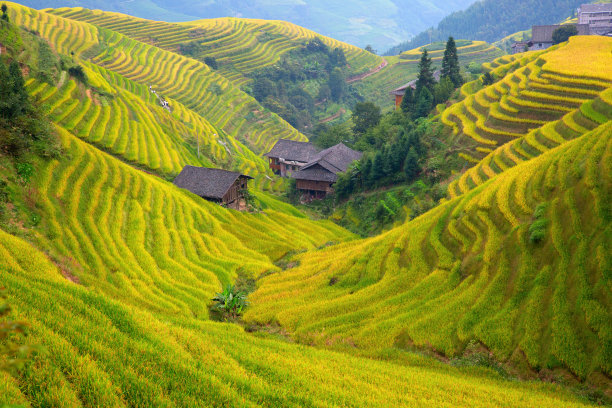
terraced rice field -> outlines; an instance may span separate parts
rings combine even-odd
[[[330,222],[317,223],[272,210],[259,215],[237,213],[208,202],[155,177],[144,174],[87,144],[59,127],[68,160],[50,162],[41,171],[36,187],[40,196],[41,216],[46,223],[37,243],[85,285],[102,285],[117,299],[151,311],[195,315],[206,318],[209,299],[221,285],[234,280],[237,269],[248,275],[276,269],[271,261],[296,248],[312,248],[328,241],[344,240],[352,236]]]
[[[385,110],[391,110],[394,106],[394,98],[388,92],[409,82],[417,77],[418,69],[418,64],[421,54],[420,48],[402,54],[398,56],[389,57],[385,57],[389,64],[379,72],[354,84],[357,90],[368,100],[373,101]],[[502,55],[502,51],[485,43],[471,42],[471,44],[458,48],[460,63],[463,66],[472,62],[481,63],[492,60]],[[441,56],[439,56],[440,51],[433,51],[433,66],[437,69],[441,67]]]
[[[224,406],[229,407],[285,406],[290,407],[321,406],[363,407],[377,405],[412,406],[416,405],[494,407],[585,407],[558,387],[540,384],[517,384],[481,375],[473,377],[455,368],[423,365],[408,366],[315,349],[260,336],[249,335],[236,325],[211,322],[194,316],[171,315],[172,309],[156,313],[129,305],[111,295],[103,281],[96,280],[89,287],[68,282],[46,257],[27,243],[0,230],[0,284],[8,286],[13,318],[27,320],[31,326],[27,344],[41,345],[45,348],[20,376],[0,372],[0,404],[76,407]]]
[[[174,52],[179,52],[179,45],[196,41],[204,50],[193,57],[201,61],[206,57],[215,57],[220,66],[219,73],[236,84],[241,85],[248,81],[246,74],[279,61],[283,54],[302,46],[307,40],[318,37],[331,48],[340,48],[344,51],[351,69],[351,75],[366,72],[382,63],[382,58],[351,45],[323,36],[299,26],[283,21],[231,18],[221,18],[201,20],[181,24],[150,21],[121,14],[80,8],[61,8],[48,11],[71,19],[87,22],[99,27],[115,31],[140,41]]]
[[[351,242],[294,257],[299,266],[264,278],[251,298],[253,306],[247,313],[247,320],[260,323],[277,322],[298,342],[341,350],[427,347],[449,356],[458,355],[471,339],[480,342],[500,359],[541,369],[565,368],[581,378],[612,374],[610,293],[605,272],[611,270],[609,231],[610,225],[610,193],[612,186],[612,120],[593,131],[507,170],[476,188],[381,236],[361,241]]]
[[[567,46],[536,53],[527,53],[520,56],[499,60],[488,66],[496,77],[501,79],[492,85],[474,92],[475,83],[467,83],[462,89],[465,100],[443,111],[440,120],[452,130],[451,142],[464,149],[459,154],[471,163],[478,163],[496,149],[511,142],[514,147],[520,140],[525,152],[517,151],[518,156],[529,157],[561,142],[583,134],[609,118],[609,108],[605,100],[610,97],[598,98],[602,93],[612,86],[612,74],[608,70],[594,67],[610,66],[611,59],[612,40],[595,38],[597,46],[590,37],[573,37]],[[588,57],[571,60],[583,62],[570,64],[565,62],[572,53],[579,55],[588,51]],[[464,187],[451,189],[452,194],[466,191]]]
[[[205,64],[130,38],[117,32],[98,28],[90,24],[57,16],[46,12],[32,10],[15,4],[11,4],[11,19],[29,29],[37,31],[57,49],[66,54],[73,52],[92,64],[105,69],[146,87],[150,86],[166,99],[176,100],[237,140],[241,141],[257,154],[266,153],[279,138],[305,140],[305,137],[278,116],[265,110],[255,100],[236,87],[224,77],[210,70]],[[82,34],[83,31],[98,33],[93,41],[87,41],[89,37]]]

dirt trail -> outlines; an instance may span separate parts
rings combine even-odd
[[[329,117],[323,119],[318,122],[321,123],[327,123],[332,121],[338,118],[345,113],[346,113],[346,110],[343,108],[341,108],[337,113]]]
[[[351,77],[346,80],[347,83],[352,83],[357,81],[362,80],[378,72],[388,65],[388,64],[387,60],[383,58],[383,62],[377,67],[365,73]]]

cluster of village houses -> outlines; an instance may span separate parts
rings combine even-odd
[[[273,172],[283,177],[296,179],[296,187],[305,199],[322,199],[332,192],[339,173],[346,171],[351,163],[361,158],[362,153],[354,150],[341,143],[326,149],[322,150],[310,143],[279,139],[270,152],[264,155],[269,161],[269,165]],[[203,198],[234,209],[244,209],[244,197],[248,187],[248,180],[253,178],[240,173],[219,169],[189,166],[185,166],[179,175],[175,178],[174,183],[178,187],[186,189]]]
[[[593,35],[612,36],[612,3],[602,3],[600,4],[583,4],[577,11],[577,24],[575,24],[579,35]],[[528,51],[547,49],[553,45],[553,32],[562,25],[537,25],[532,27],[532,38],[527,41],[523,41],[515,42],[512,46],[512,54]]]

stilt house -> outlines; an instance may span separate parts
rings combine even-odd
[[[178,187],[183,188],[205,199],[239,210],[244,203],[244,193],[248,188],[248,182],[252,177],[235,172],[218,169],[190,166],[189,165],[184,167],[180,174],[175,178],[174,183]]]
[[[333,185],[337,180],[337,174],[346,171],[351,163],[361,158],[362,153],[354,150],[341,143],[320,152],[310,161],[306,164],[298,171],[292,174],[292,177],[296,179],[296,187],[304,194],[312,198],[323,198],[329,193],[333,192]]]
[[[301,142],[285,139],[279,139],[270,152],[264,155],[269,158],[269,166],[274,172],[282,177],[287,177],[300,169],[315,157],[321,151],[317,147],[307,142]]]

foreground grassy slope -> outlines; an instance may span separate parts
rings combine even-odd
[[[10,12],[12,21],[38,32],[59,52],[69,56],[73,52],[78,57],[147,87],[151,86],[163,97],[176,100],[237,140],[241,141],[257,154],[267,151],[279,138],[305,140],[304,136],[275,114],[265,111],[255,100],[236,87],[224,77],[212,71],[203,63],[127,37],[120,33],[106,29],[101,29],[91,24],[61,17],[45,12],[30,9],[11,3]]]
[[[611,241],[610,196],[612,177],[612,124],[611,120],[589,133],[508,170],[480,186],[381,236],[297,256],[300,266],[265,278],[252,296],[253,307],[248,313],[247,320],[265,323],[276,320],[299,341],[344,349],[354,347],[369,349],[415,346],[430,347],[451,357],[461,352],[466,343],[474,339],[488,347],[499,359],[542,369],[567,368],[581,378],[612,374],[612,312],[609,281]]]
[[[240,85],[249,80],[244,76],[251,72],[279,61],[283,54],[301,47],[305,41],[317,37],[332,48],[340,48],[344,51],[353,74],[363,73],[381,64],[382,58],[351,45],[318,34],[297,25],[282,21],[230,18],[219,18],[202,20],[178,24],[152,21],[129,16],[123,14],[78,8],[49,9],[49,12],[69,18],[90,23],[100,27],[116,31],[135,39],[174,52],[179,52],[179,45],[196,42],[202,50],[193,57],[202,61],[207,57],[215,57],[219,65],[219,74]]]
[[[17,404],[21,406],[96,407],[150,407],[154,406],[229,407],[283,406],[290,407],[362,407],[380,405],[408,406],[423,405],[445,407],[467,406],[476,407],[584,407],[556,386],[508,382],[475,372],[468,374],[455,368],[436,366],[409,366],[355,357],[247,334],[236,325],[216,323],[190,317],[178,318],[127,305],[106,292],[106,286],[94,283],[88,288],[68,282],[43,254],[24,242],[0,230],[0,283],[8,288],[13,318],[27,320],[31,327],[27,343],[45,347],[21,374],[12,376],[0,371],[0,404]],[[427,364],[424,360],[416,358],[420,364]]]
[[[445,44],[436,43],[405,52],[398,56],[384,57],[388,62],[387,66],[377,73],[353,84],[365,99],[373,101],[385,110],[391,110],[394,106],[394,98],[388,92],[409,82],[417,77],[418,69],[418,64],[423,48],[427,48],[431,55],[434,67],[440,68]],[[486,43],[458,40],[458,53],[461,65],[465,66],[472,62],[481,63],[490,61],[498,57],[502,54],[501,50]]]
[[[612,72],[608,68],[612,62],[612,38],[580,36],[571,38],[568,44],[563,44],[543,52],[532,52],[497,61],[488,66],[498,82],[479,90],[479,81],[466,84],[462,89],[465,100],[443,111],[440,119],[452,132],[450,142],[468,162],[477,163],[497,148],[530,135],[527,139],[538,139],[539,143],[545,146],[558,143],[584,133],[609,119],[609,107],[605,96],[598,98],[601,93],[612,86]],[[525,153],[520,150],[514,149],[517,156],[529,157],[542,148],[532,143]]]
[[[44,223],[34,239],[40,248],[45,248],[53,259],[64,268],[68,276],[75,276],[82,284],[103,286],[114,298],[159,312],[178,313],[206,317],[208,301],[222,283],[232,282],[239,271],[247,276],[256,276],[266,271],[278,269],[271,262],[298,248],[313,248],[327,242],[350,238],[350,234],[330,222],[317,223],[271,210],[263,214],[244,214],[228,210],[199,198],[164,181],[136,170],[76,138],[61,128],[56,128],[62,136],[66,154],[71,160],[51,161],[41,170],[36,186],[40,203],[40,215]]]

